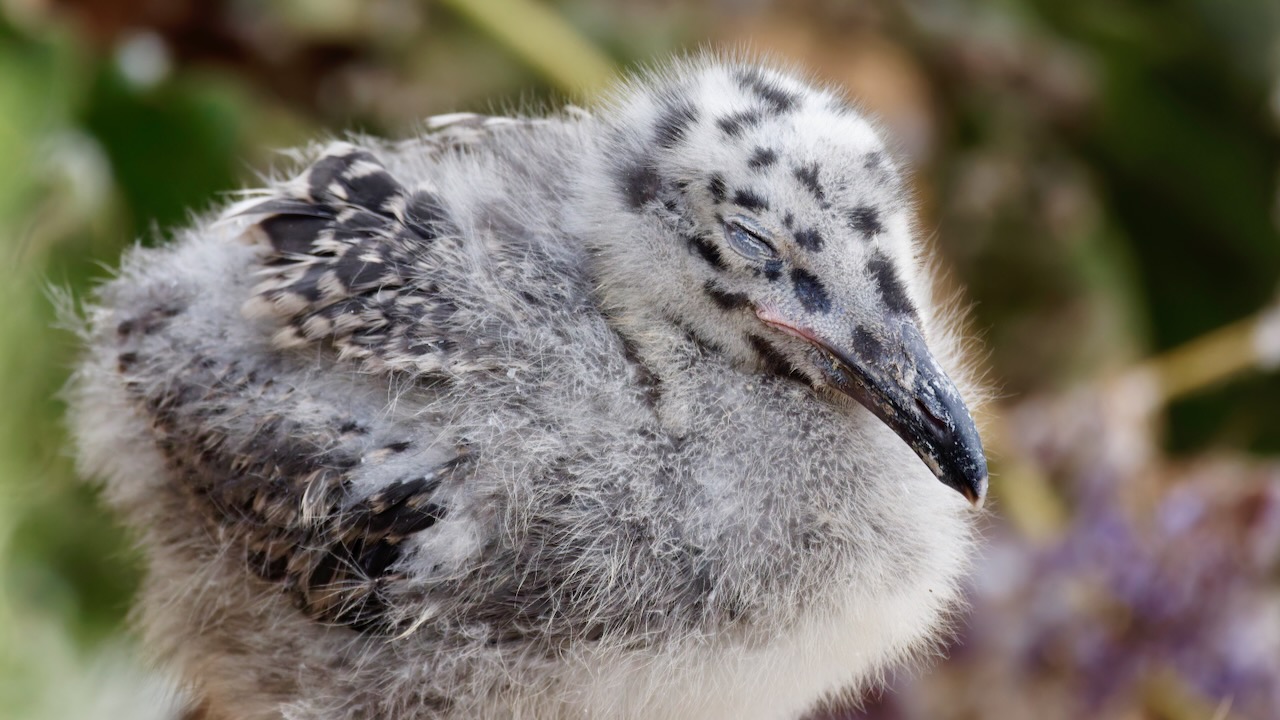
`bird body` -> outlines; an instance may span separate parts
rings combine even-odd
[[[304,150],[301,170],[157,247],[132,251],[86,312],[86,354],[71,387],[72,420],[84,472],[104,479],[108,500],[138,533],[149,566],[137,614],[148,645],[180,669],[207,718],[797,718],[823,697],[873,684],[888,667],[931,651],[956,606],[972,543],[973,508],[937,478],[974,500],[986,491],[980,446],[955,388],[954,341],[930,304],[902,183],[874,129],[836,95],[773,69],[709,57],[681,62],[623,85],[599,111],[525,120],[461,115],[432,119],[420,137],[399,144],[363,139]]]

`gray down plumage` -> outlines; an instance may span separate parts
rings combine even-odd
[[[82,466],[138,535],[149,566],[137,616],[148,646],[182,673],[202,718],[796,718],[826,695],[874,684],[886,668],[931,651],[958,603],[976,515],[960,492],[980,500],[986,477],[970,419],[947,376],[964,384],[956,340],[931,300],[901,174],[871,125],[836,94],[774,69],[705,56],[629,81],[596,110],[535,119],[441,116],[410,142],[355,140],[303,150],[297,177],[276,182],[160,247],[133,250],[85,311],[85,356],[68,393]]]

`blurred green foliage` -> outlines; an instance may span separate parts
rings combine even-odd
[[[0,334],[0,706],[37,714],[59,675],[49,667],[119,634],[138,573],[138,560],[89,487],[75,479],[57,395],[75,356],[73,335],[57,330],[50,286],[82,295],[129,244],[155,241],[273,164],[272,150],[347,129],[404,135],[430,113],[530,105],[597,86],[611,69],[701,45],[750,45],[798,61],[861,94],[892,130],[918,122],[922,130],[903,144],[918,167],[925,227],[975,304],[975,326],[986,336],[994,381],[1010,399],[1056,391],[1119,369],[1254,311],[1274,298],[1280,277],[1277,184],[1280,174],[1280,3],[1244,0],[1038,0],[986,2],[648,2],[421,2],[413,0],[288,0],[259,4],[187,1],[153,4],[80,0],[57,3],[11,0],[0,6]],[[1280,451],[1280,380],[1256,375],[1171,407],[1167,448],[1187,454],[1214,448]]]
[[[1280,116],[1267,107],[1274,102],[1280,5],[1266,2],[1182,0],[1168,4],[1040,2],[1039,7],[1052,31],[1087,46],[1101,80],[1097,120],[1073,139],[1073,148],[1098,177],[1115,226],[1123,232],[1131,250],[1136,284],[1150,321],[1151,347],[1168,348],[1256,310],[1275,295],[1280,274],[1280,244],[1277,237],[1277,181],[1280,170]],[[1280,382],[1262,376],[1173,407],[1171,447],[1184,452],[1217,441],[1275,452],[1280,450],[1280,427],[1270,409],[1280,405]]]

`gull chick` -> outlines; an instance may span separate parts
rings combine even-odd
[[[409,718],[799,718],[824,699],[874,685],[890,667],[934,652],[957,608],[988,475],[955,336],[933,299],[904,174],[873,125],[838,93],[776,68],[712,55],[677,61],[624,82],[593,108],[542,118],[436,117],[411,141],[350,140],[300,150],[296,177],[274,182],[159,247],[134,249],[90,301],[83,324],[85,354],[68,392],[81,466],[137,535],[149,569],[135,614],[150,650],[186,678],[195,716],[207,720]]]

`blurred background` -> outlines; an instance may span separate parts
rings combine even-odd
[[[972,610],[930,673],[901,673],[888,692],[836,702],[815,718],[1262,719],[1280,717],[1280,374],[1280,96],[1280,4],[1271,0],[849,0],[607,0],[272,0],[0,0],[0,709],[17,718],[136,717],[160,695],[157,679],[141,670],[125,619],[140,567],[123,534],[72,472],[58,394],[76,352],[70,335],[55,328],[54,287],[82,294],[132,242],[153,243],[272,164],[275,150],[346,129],[405,136],[431,113],[492,110],[584,97],[618,71],[684,49],[744,45],[802,65],[853,92],[893,133],[901,156],[913,166],[926,238],[945,259],[948,284],[963,289],[998,399],[986,420],[994,472],[989,542],[971,587]]]

